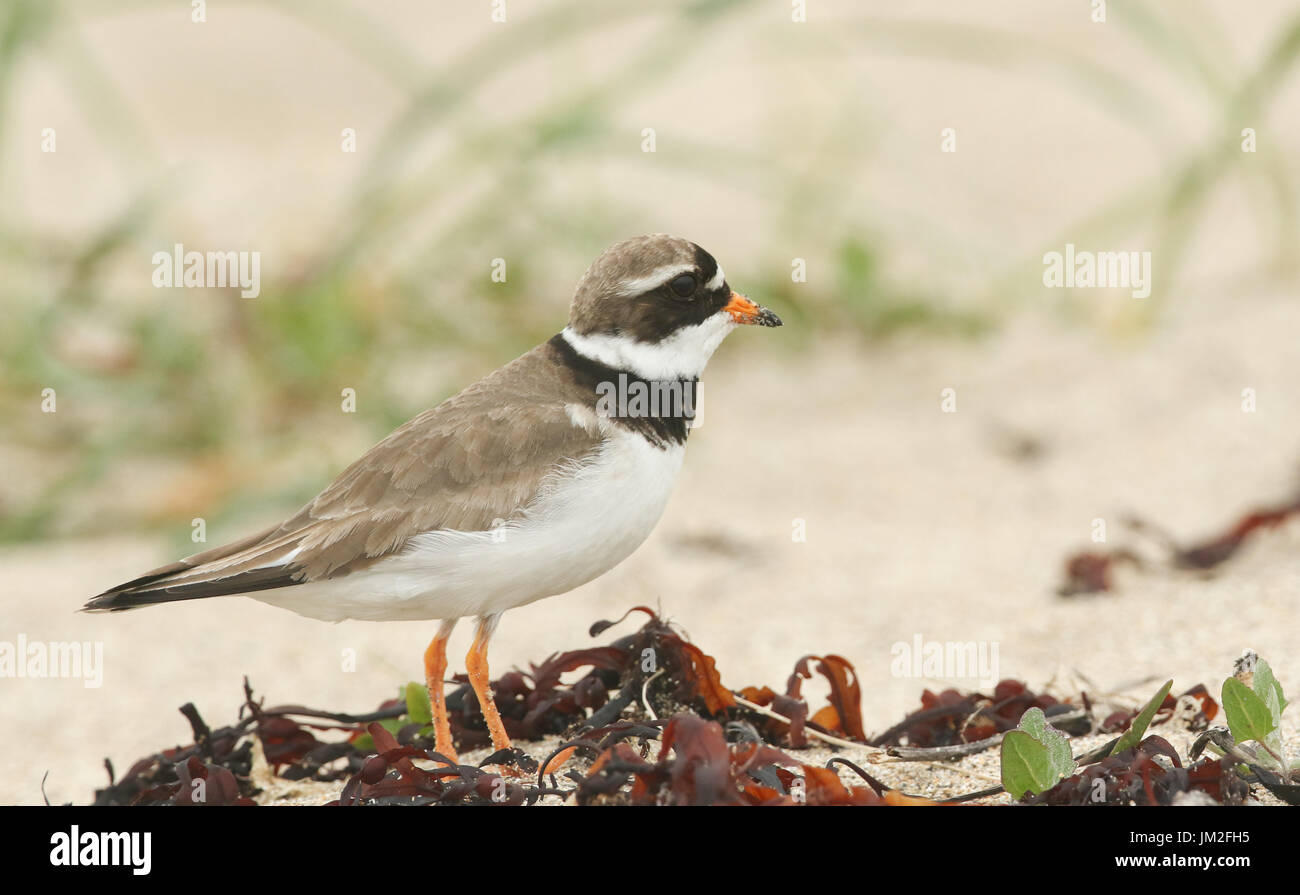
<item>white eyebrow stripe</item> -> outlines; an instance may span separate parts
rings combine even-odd
[[[694,267],[691,263],[666,265],[645,276],[630,280],[622,281],[618,287],[618,293],[627,296],[634,296],[643,294],[661,286],[680,275],[694,272]]]
[[[725,274],[719,264],[715,275],[705,286],[706,290],[711,291],[720,287],[725,281]]]

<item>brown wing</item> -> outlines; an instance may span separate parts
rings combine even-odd
[[[396,430],[355,462],[297,514],[283,524],[243,540],[187,558],[93,597],[85,609],[122,609],[152,603],[255,591],[346,574],[400,549],[413,535],[434,530],[484,531],[519,514],[538,493],[547,475],[559,464],[583,461],[603,440],[595,427],[575,426],[565,404],[590,402],[553,361],[553,349],[544,344]]]

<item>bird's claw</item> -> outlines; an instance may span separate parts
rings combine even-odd
[[[536,775],[538,768],[538,763],[531,756],[517,748],[510,747],[496,751],[480,762],[479,767],[483,769],[493,765],[497,772],[506,777],[521,778]]]

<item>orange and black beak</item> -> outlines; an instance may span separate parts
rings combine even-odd
[[[729,313],[736,323],[771,327],[782,326],[782,321],[774,312],[758,305],[746,297],[733,291],[723,310]]]

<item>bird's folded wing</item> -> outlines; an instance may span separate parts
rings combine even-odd
[[[553,387],[555,369],[531,352],[471,387],[404,424],[351,465],[329,486],[287,522],[237,542],[188,557],[105,592],[87,603],[86,609],[116,609],[159,602],[256,591],[348,574],[402,548],[413,535],[436,530],[485,531],[518,516],[545,486],[549,475],[590,458],[603,440],[598,426],[567,410],[565,389]]]

